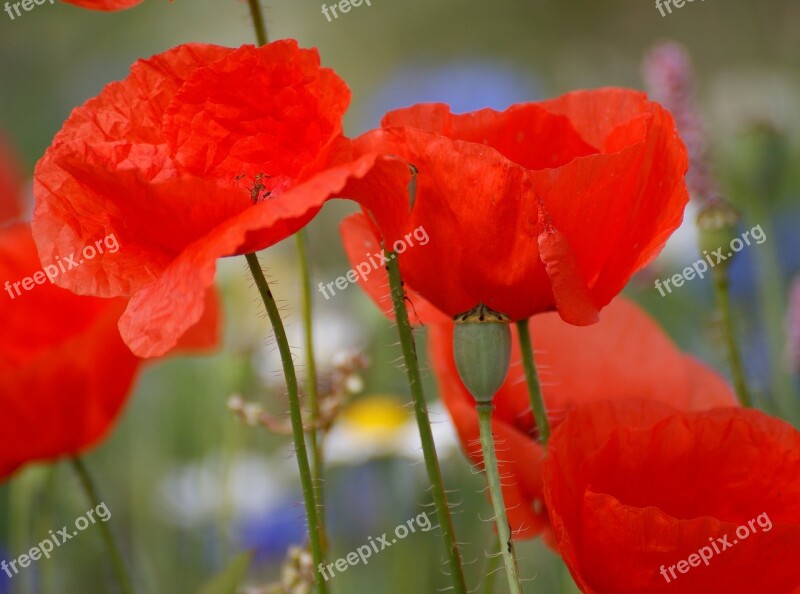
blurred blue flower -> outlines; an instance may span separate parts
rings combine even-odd
[[[439,66],[428,66],[414,65],[399,69],[375,94],[367,106],[362,124],[365,129],[379,127],[381,118],[387,111],[423,102],[440,102],[449,104],[454,112],[458,113],[471,111],[487,107],[502,110],[515,103],[541,100],[543,85],[538,77],[506,63],[485,60],[483,61],[456,62]]]
[[[763,241],[772,243],[773,249],[777,252],[782,279],[790,278],[800,271],[800,236],[796,231],[800,224],[800,210],[795,209],[782,211],[772,222],[772,233]],[[758,260],[755,250],[761,250],[763,245],[753,243],[738,253],[730,268],[731,291],[734,298],[745,299],[756,299],[758,278],[756,271]],[[761,222],[755,221],[745,221],[741,231],[757,226]]]
[[[262,561],[281,561],[285,557],[287,549],[292,545],[300,545],[306,540],[306,527],[305,516],[302,505],[297,502],[302,501],[302,496],[298,491],[294,496],[286,499],[279,505],[274,506],[268,513],[238,519],[233,528],[234,540],[240,548],[254,551],[256,559]]]

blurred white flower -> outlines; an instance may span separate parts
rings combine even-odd
[[[292,459],[287,455],[270,458],[253,454],[240,454],[229,463],[219,455],[212,455],[202,461],[169,469],[158,483],[156,490],[157,504],[166,520],[183,527],[213,522],[223,515],[236,519],[264,515],[278,508],[290,493],[296,474]]]
[[[326,459],[330,465],[358,465],[372,459],[390,457],[405,457],[414,460],[422,460],[421,444],[413,411],[398,398],[386,395],[373,395],[359,399],[343,411],[328,436],[325,447]],[[457,447],[457,441],[449,418],[441,405],[437,403],[430,407],[429,413],[438,456],[442,458],[449,456]]]

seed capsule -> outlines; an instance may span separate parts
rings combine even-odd
[[[698,236],[699,247],[704,256],[718,251],[722,256],[726,256],[723,261],[718,261],[723,268],[728,266],[731,260],[732,253],[730,249],[731,243],[737,236],[737,228],[740,221],[740,215],[737,209],[727,201],[722,199],[718,199],[711,202],[701,210],[697,218]]]
[[[505,380],[509,368],[511,347],[510,318],[504,314],[491,310],[482,303],[471,310],[455,317],[454,342],[454,354],[456,366],[462,381],[478,403],[490,403]]]

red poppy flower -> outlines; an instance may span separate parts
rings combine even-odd
[[[3,437],[3,447],[0,451],[0,481],[25,463],[78,454],[100,441],[111,429],[125,402],[142,361],[132,354],[120,337],[117,322],[126,305],[125,298],[105,299],[78,296],[51,283],[39,259],[29,225],[24,223],[2,224],[19,216],[19,176],[13,163],[4,157],[0,146],[0,300],[0,393],[4,412],[0,417],[0,433]],[[203,318],[182,337],[176,349],[193,352],[204,351],[218,344],[218,300],[213,290],[208,292]],[[50,270],[51,276],[61,272],[57,267]]]
[[[581,403],[637,397],[670,404],[681,410],[700,410],[717,406],[735,406],[735,398],[729,387],[716,373],[679,350],[650,317],[632,302],[619,297],[605,309],[598,324],[583,328],[566,324],[553,313],[534,317],[529,324],[535,347],[535,357],[551,426],[557,427],[569,410]],[[501,470],[504,497],[515,538],[531,538],[548,527],[548,513],[543,503],[542,476],[544,452],[537,440],[537,432],[520,358],[516,329],[512,327],[513,338],[512,365],[508,377],[494,399],[496,408],[493,424]],[[476,465],[482,465],[478,421],[474,400],[460,380],[453,357],[453,325],[449,322],[430,326],[430,357],[441,395],[451,415],[464,450]]]
[[[126,80],[108,85],[101,94],[74,111],[36,167],[34,234],[44,264],[49,264],[113,232],[122,246],[116,254],[102,256],[62,275],[58,283],[76,292],[107,297],[132,296],[119,325],[124,340],[138,355],[147,357],[164,353],[201,316],[205,291],[213,282],[216,258],[262,250],[299,230],[318,212],[325,200],[343,187],[350,176],[364,176],[376,160],[373,154],[349,161],[349,145],[341,135],[341,119],[349,100],[349,89],[332,70],[320,67],[317,50],[305,50],[289,39],[262,47],[244,46],[238,49],[189,43],[135,64]]]
[[[42,269],[28,224],[19,223],[0,228],[0,279],[4,284],[0,298],[0,328],[0,394],[4,411],[0,418],[0,432],[4,444],[0,454],[0,481],[24,463],[76,454],[96,444],[110,431],[131,390],[134,379],[142,361],[133,355],[120,337],[117,322],[126,305],[125,298],[106,299],[78,296],[50,283]],[[209,293],[204,318],[184,336],[178,348],[191,351],[206,350],[218,342],[217,300],[214,293]]]
[[[753,410],[731,408],[695,413],[679,412],[654,401],[595,402],[574,409],[551,437],[545,469],[545,494],[560,552],[582,591],[587,594],[707,594],[711,592],[790,594],[800,593],[800,575],[797,570],[800,544],[800,433],[784,422]]]
[[[489,109],[454,116],[446,105],[419,105],[387,114],[380,129],[369,132],[355,141],[357,152],[392,154],[414,166],[418,174],[413,181],[409,171],[396,170],[392,176],[372,175],[348,187],[346,196],[357,198],[374,217],[376,237],[405,252],[398,258],[406,284],[451,318],[481,303],[516,320],[557,309],[565,321],[583,325],[596,322],[598,312],[622,289],[632,274],[653,259],[679,224],[688,198],[684,180],[688,159],[670,114],[640,93],[622,88],[575,92],[553,100],[516,105],[501,113]],[[431,239],[424,249],[405,249],[404,241],[416,228],[423,228]]]
[[[102,11],[114,11],[128,9],[142,2],[144,0],[62,0],[63,2],[84,8]]]

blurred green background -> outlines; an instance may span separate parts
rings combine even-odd
[[[743,210],[747,229],[760,223],[768,238],[763,245],[747,248],[732,266],[733,295],[748,374],[762,408],[798,424],[797,356],[788,349],[788,289],[800,266],[800,37],[800,4],[794,0],[709,0],[688,4],[663,18],[652,2],[567,0],[373,0],[328,23],[317,0],[274,0],[265,7],[271,39],[294,37],[304,46],[318,46],[324,64],[337,70],[354,92],[345,132],[355,135],[377,125],[384,111],[419,101],[449,101],[457,111],[554,96],[572,89],[614,85],[642,88],[641,57],[657,40],[674,39],[688,47],[698,71],[698,97],[710,130],[714,165],[727,196]],[[242,260],[221,262],[218,275],[226,307],[225,341],[217,355],[152,364],[142,374],[122,419],[106,441],[88,457],[141,594],[192,593],[245,549],[257,551],[247,582],[255,588],[276,581],[288,546],[303,541],[302,507],[288,438],[240,423],[226,406],[232,393],[262,404],[276,416],[285,412],[278,360]],[[58,3],[39,6],[13,21],[0,11],[0,126],[18,150],[28,174],[72,108],[99,92],[107,82],[125,77],[131,62],[192,40],[234,46],[255,41],[246,3],[236,0],[147,0],[137,8],[114,14],[94,13]],[[343,353],[364,352],[372,365],[350,379],[362,405],[331,439],[332,463],[327,483],[333,559],[419,514],[429,501],[424,470],[415,456],[403,405],[409,399],[393,328],[355,286],[326,301],[317,293],[317,344],[325,378]],[[664,299],[653,288],[652,279],[675,273],[696,260],[692,215],[651,269],[633,280],[627,291],[657,317],[680,345],[728,374],[709,282],[696,280]],[[0,487],[0,559],[18,555],[89,508],[68,464],[29,467]],[[414,535],[330,581],[334,594],[432,592],[447,585],[438,530]],[[0,574],[0,594],[113,592],[98,532],[90,530],[10,581]],[[494,548],[482,478],[474,474],[449,435],[447,415],[437,414],[446,482],[459,506],[455,518],[471,585],[487,573],[485,551]],[[353,206],[332,202],[309,228],[315,282],[333,280],[349,268],[338,240],[337,222]],[[283,302],[298,360],[302,360],[297,265],[292,241],[270,249],[263,258]],[[558,559],[538,541],[520,547],[527,593],[576,592]],[[435,383],[426,372],[428,396],[435,401]],[[504,592],[503,579],[498,579],[494,592]]]

